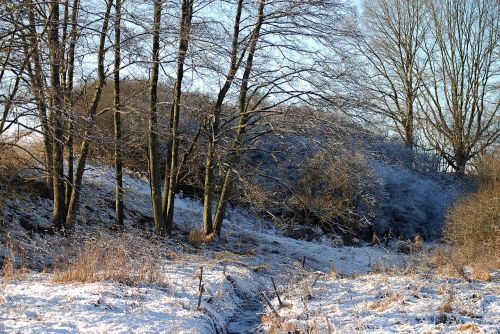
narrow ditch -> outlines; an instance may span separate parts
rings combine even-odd
[[[228,281],[231,283],[237,295],[242,301],[239,305],[238,309],[232,317],[228,321],[226,325],[226,330],[228,334],[249,334],[262,333],[260,322],[261,315],[265,312],[265,308],[258,296],[252,296],[244,292],[240,289],[235,281],[231,276],[227,276]]]
[[[260,316],[265,310],[261,302],[258,298],[253,298],[244,300],[244,302],[240,304],[239,310],[229,319],[226,329],[228,334],[252,334],[261,332],[260,321]]]

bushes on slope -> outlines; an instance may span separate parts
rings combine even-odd
[[[475,276],[483,277],[491,271],[500,268],[500,156],[499,151],[483,159],[477,167],[480,183],[477,191],[457,202],[447,216],[444,233],[446,240],[454,246],[454,258],[460,268],[464,265],[468,265],[474,269]]]

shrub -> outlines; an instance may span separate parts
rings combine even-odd
[[[356,235],[364,227],[370,223],[374,213],[375,199],[373,195],[376,185],[370,168],[362,155],[348,152],[338,155],[328,155],[321,152],[314,156],[305,167],[301,178],[296,186],[298,196],[294,196],[289,199],[293,205],[299,210],[306,213],[312,220],[321,226],[323,230],[340,232],[350,235]]]
[[[24,138],[23,142],[18,143],[18,146],[14,145],[0,143],[0,213],[2,210],[2,203],[5,199],[5,193],[15,193],[32,194],[44,197],[51,196],[41,174],[35,171],[40,170],[40,165],[44,158],[43,143],[41,139],[35,137],[33,138]]]
[[[484,159],[481,164],[477,166],[480,184],[476,192],[457,202],[448,215],[444,232],[446,240],[454,246],[453,257],[459,271],[466,264],[474,270],[474,277],[485,277],[490,270],[500,269],[500,184],[499,180],[500,172],[500,161],[498,152]]]

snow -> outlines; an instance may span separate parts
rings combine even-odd
[[[500,289],[497,283],[468,282],[441,278],[428,278],[411,275],[368,274],[357,277],[339,279],[323,275],[312,288],[312,277],[286,289],[287,293],[283,295],[286,306],[277,310],[284,323],[283,327],[294,328],[304,331],[313,329],[320,333],[327,333],[329,325],[331,333],[349,333],[358,332],[381,333],[444,333],[461,332],[471,328],[477,333],[498,333],[500,321]],[[444,307],[449,300],[450,310]],[[275,306],[279,307],[276,299]]]
[[[259,317],[266,313],[266,319],[272,319],[272,311],[262,303],[261,293],[265,292],[278,307],[271,283],[273,277],[284,300],[289,305],[278,310],[284,327],[293,326],[302,330],[316,328],[319,333],[328,333],[327,317],[333,332],[343,333],[358,332],[393,333],[452,332],[466,327],[493,334],[500,320],[499,282],[467,282],[437,277],[397,274],[397,268],[404,266],[408,256],[385,248],[365,245],[358,247],[335,247],[335,241],[325,237],[315,242],[287,238],[269,222],[259,218],[240,208],[231,208],[224,223],[222,236],[218,241],[201,247],[187,243],[187,233],[193,229],[201,229],[202,207],[201,202],[178,195],[174,215],[176,228],[173,236],[160,242],[162,284],[123,284],[111,281],[91,283],[55,283],[53,273],[38,271],[51,262],[51,252],[57,253],[64,238],[57,236],[29,233],[19,226],[19,219],[26,219],[42,225],[50,221],[50,203],[47,199],[31,197],[19,198],[6,197],[2,214],[10,230],[9,235],[27,251],[27,258],[37,269],[11,281],[0,280],[0,333],[132,333],[254,333],[258,327],[264,331],[271,326],[266,320],[259,326]],[[91,166],[86,170],[77,230],[82,237],[94,235],[98,226],[111,237],[116,236],[107,228],[113,224],[113,171],[108,168]],[[146,180],[128,173],[125,177],[125,226],[128,231],[148,231],[151,218],[149,187]],[[202,265],[205,290],[200,308],[197,307],[199,274]],[[452,311],[444,317],[438,309],[453,295]],[[392,269],[391,274],[374,273],[381,268]],[[335,269],[336,277],[328,273]]]
[[[412,238],[418,233],[426,240],[435,240],[441,237],[442,226],[449,208],[465,189],[465,184],[457,180],[450,180],[451,176],[444,173],[429,173],[425,174],[406,168],[395,166],[375,160],[371,160],[370,164],[380,184],[379,188],[384,190],[378,199],[379,204],[373,229],[380,235],[390,229],[393,233],[408,238]]]
[[[201,319],[192,318],[193,312],[187,302],[182,304],[184,298],[171,298],[169,294],[155,288],[132,287],[109,283],[77,284],[58,285],[50,283],[44,276],[35,276],[26,281],[7,284],[5,288],[4,304],[9,304],[4,308],[0,318],[2,323],[0,329],[4,331],[28,333],[51,332],[62,332],[103,333],[107,332],[122,333],[136,332],[149,333],[172,331],[180,333],[189,333],[204,326]]]

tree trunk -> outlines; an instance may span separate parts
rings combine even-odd
[[[64,151],[64,131],[62,121],[63,99],[63,94],[60,79],[61,54],[59,35],[59,1],[52,0],[49,8],[50,12],[48,28],[49,38],[50,81],[51,87],[49,100],[51,109],[51,116],[50,118],[52,130],[52,183],[54,200],[53,203],[53,225],[55,229],[62,229],[65,209],[65,203],[64,198],[65,194],[64,181],[63,155]]]
[[[161,205],[161,181],[159,165],[159,150],[158,131],[157,108],[157,92],[159,65],[159,56],[160,46],[159,42],[160,34],[161,12],[161,7],[162,1],[156,0],[154,4],[153,42],[153,55],[151,72],[150,93],[150,103],[148,116],[149,118],[149,127],[148,132],[149,138],[148,149],[148,153],[151,195],[155,233],[162,236],[166,233],[166,228]]]
[[[66,142],[67,154],[67,166],[68,170],[67,174],[66,193],[66,197],[65,200],[67,209],[70,202],[74,179],[74,151],[73,147],[74,143],[73,136],[74,127],[73,122],[73,95],[74,73],[75,50],[77,38],[77,23],[79,8],[79,0],[73,0],[73,8],[71,16],[71,28],[70,37],[65,69],[66,70],[65,81],[65,103],[67,119],[67,138]],[[65,218],[67,214],[65,211]]]
[[[179,142],[178,135],[178,128],[180,113],[180,102],[182,91],[182,81],[184,73],[184,64],[188,47],[192,17],[193,5],[194,0],[183,0],[180,30],[176,79],[174,90],[172,105],[172,117],[173,125],[171,135],[172,151],[171,156],[169,182],[167,206],[166,219],[166,225],[167,231],[170,235],[173,225],[175,195],[177,188],[178,151]]]
[[[28,62],[28,71],[38,112],[38,116],[42,130],[44,146],[45,176],[46,184],[49,189],[52,189],[52,146],[49,121],[47,117],[47,110],[45,92],[45,83],[43,79],[43,74],[41,64],[41,57],[39,49],[36,31],[36,24],[32,0],[27,2],[29,26],[29,33],[26,37],[29,39],[24,42],[30,44],[30,48],[26,45],[25,53],[30,55],[32,61],[33,67]]]
[[[115,183],[116,181],[115,190],[115,221],[117,225],[123,225],[123,187],[121,145],[122,136],[121,135],[121,119],[120,114],[121,110],[120,101],[120,74],[121,52],[120,46],[121,40],[121,0],[116,0],[115,9],[115,49],[114,72],[114,121],[115,143]]]
[[[413,93],[407,93],[406,100],[406,109],[404,126],[405,136],[405,141],[408,146],[413,149],[415,143],[414,142],[414,115],[413,110],[414,98],[412,94]]]
[[[461,177],[465,175],[467,162],[467,154],[464,150],[463,148],[458,148],[455,152],[455,161],[454,168],[456,173]]]
[[[47,113],[45,91],[45,86],[41,64],[41,57],[37,40],[35,14],[32,1],[28,1],[27,5],[28,9],[29,29],[29,38],[32,50],[31,53],[31,57],[33,61],[34,72],[30,71],[31,81],[34,88],[34,94],[38,111],[39,118],[42,129],[44,139],[44,143],[46,175],[46,183],[48,188],[52,190],[52,175],[53,171],[52,164],[52,144],[50,132],[50,125],[47,117]]]

